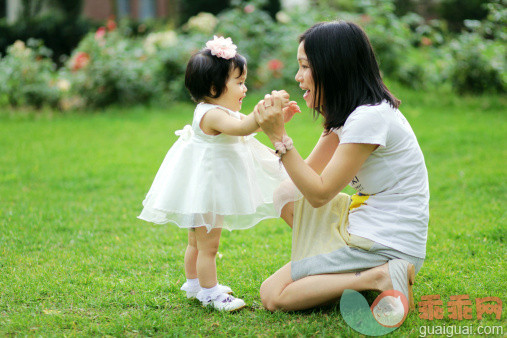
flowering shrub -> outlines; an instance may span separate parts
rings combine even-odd
[[[316,22],[328,19],[317,11],[304,8],[295,7],[291,9],[278,12],[275,17],[276,21],[266,12],[259,9],[264,5],[266,1],[251,1],[246,4],[240,1],[232,1],[233,7],[218,16],[219,22],[216,30],[218,34],[232,37],[234,43],[238,45],[238,51],[247,57],[249,73],[247,82],[250,87],[267,91],[293,86],[297,86],[294,77],[297,70],[297,62],[295,55],[298,45],[298,36],[306,29]]]
[[[280,74],[279,71],[284,68],[282,67],[284,66],[283,62],[277,59],[272,59],[268,61],[267,66],[268,64],[268,69],[272,71],[275,78],[278,77],[280,77],[281,76],[276,74]]]
[[[486,21],[466,21],[468,31],[453,38],[443,23],[437,20],[425,21],[421,16],[411,13],[399,18],[394,13],[393,0],[361,0],[353,3],[359,13],[341,12],[334,10],[322,11],[315,6],[305,7],[291,6],[271,16],[261,9],[266,0],[253,0],[248,2],[233,0],[232,6],[217,16],[207,13],[199,13],[179,29],[163,29],[156,31],[139,26],[135,34],[111,19],[84,38],[66,61],[64,67],[57,69],[49,57],[50,51],[39,41],[31,40],[26,45],[20,41],[9,47],[7,55],[0,60],[0,102],[14,106],[27,105],[39,107],[45,104],[66,109],[84,106],[101,107],[111,104],[129,104],[156,101],[166,102],[185,99],[189,97],[184,85],[184,75],[187,62],[191,55],[202,48],[214,36],[231,37],[239,52],[248,59],[248,87],[265,91],[296,88],[297,84],[294,79],[298,66],[295,56],[298,44],[298,36],[316,22],[338,19],[354,21],[364,28],[373,46],[384,76],[413,88],[422,88],[450,83],[457,92],[506,92],[506,70],[507,11],[500,0],[494,0],[488,6],[490,15]]]
[[[60,98],[60,90],[57,86],[58,82],[56,70],[56,67],[50,58],[52,52],[43,46],[40,40],[29,39],[27,44],[19,40],[7,49],[7,55],[0,61],[0,102],[9,104],[13,106],[18,106],[27,105],[39,108],[44,105],[57,106]]]
[[[411,48],[411,38],[412,36],[409,25],[394,14],[394,5],[392,1],[363,1],[362,5],[366,14],[361,15],[358,23],[363,26],[373,46],[381,69],[385,76],[390,76],[395,74],[403,62],[405,53]]]
[[[158,78],[163,88],[163,95],[160,97],[162,101],[173,100],[182,100],[190,98],[184,84],[184,76],[187,62],[193,53],[204,47],[204,43],[212,37],[207,36],[205,37],[200,34],[196,33],[178,37],[178,41],[183,41],[183,43],[178,43],[168,48],[162,48],[158,49],[155,57],[160,64],[160,70],[158,74]]]
[[[217,25],[218,21],[216,17],[210,13],[202,12],[197,15],[189,19],[187,23],[183,27],[184,31],[192,33],[200,33],[209,35],[213,33]]]
[[[90,61],[90,56],[88,53],[84,52],[77,52],[79,53],[74,54],[73,58],[71,58],[69,65],[72,71],[76,71],[86,67],[89,63]]]
[[[178,39],[177,35],[174,31],[170,30],[171,31],[155,32],[149,34],[144,41],[143,47],[148,54],[152,55],[166,48],[170,48],[174,46],[178,43]]]
[[[475,93],[494,92],[502,93],[507,91],[507,82],[506,61],[507,49],[506,44],[499,41],[485,40],[481,35],[474,33],[466,33],[461,35],[451,43],[451,52],[455,61],[451,67],[450,72],[450,77],[453,87],[460,93],[471,92]]]
[[[450,51],[455,61],[450,68],[450,79],[454,88],[460,93],[469,92],[477,93],[490,92],[494,92],[503,93],[507,91],[507,10],[504,0],[499,0],[488,5],[489,13],[486,21],[481,22],[473,20],[466,20],[465,25],[469,31],[460,35],[450,43]]]
[[[275,49],[269,38],[273,25],[273,19],[265,12],[258,9],[253,2],[245,6],[237,1],[235,7],[223,12],[219,16],[219,23],[216,29],[216,34],[231,37],[238,48],[238,52],[247,58],[249,73],[248,83],[258,83],[257,75],[254,70],[258,68],[263,62],[268,50]]]
[[[138,39],[125,39],[114,30],[115,26],[109,23],[108,28],[101,27],[94,33],[90,33],[85,37],[69,60],[66,66],[71,72],[69,78],[72,85],[72,93],[81,97],[82,101],[74,100],[88,106],[99,107],[113,103],[126,104],[145,102],[160,94],[162,88],[157,74],[160,68],[160,63],[154,53],[159,45],[163,46],[165,40],[149,35],[144,44]]]

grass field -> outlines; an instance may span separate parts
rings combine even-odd
[[[174,131],[191,122],[193,105],[181,103],[165,109],[140,107],[112,108],[102,112],[61,114],[48,112],[34,113],[11,112],[5,109],[0,114],[0,335],[59,336],[104,335],[121,336],[210,335],[289,336],[360,336],[343,321],[338,305],[296,313],[269,313],[262,308],[258,292],[261,282],[290,259],[291,231],[281,220],[265,221],[250,230],[223,233],[218,262],[219,280],[232,288],[249,306],[238,313],[224,314],[200,307],[197,302],[187,300],[179,289],[184,280],[182,260],[187,232],[172,225],[152,225],[136,219],[143,199],[166,152],[176,139]],[[502,326],[506,335],[505,306],[500,321],[487,314],[481,321],[476,318],[475,298],[498,297],[507,303],[506,238],[507,124],[506,99],[498,96],[458,97],[446,92],[413,92],[394,85],[393,91],[403,102],[401,109],[413,127],[426,158],[431,188],[431,213],[426,262],[416,280],[415,292],[416,304],[423,295],[440,294],[444,305],[444,319],[431,321],[419,318],[418,312],[411,313],[402,327],[390,334],[396,336],[419,336],[423,326]],[[308,155],[320,134],[320,122],[314,122],[306,108],[287,128],[302,156]],[[469,295],[473,305],[473,319],[460,321],[448,318],[446,305],[452,295]],[[250,93],[243,112],[251,108],[261,95]],[[265,135],[258,135],[260,141],[267,142]]]

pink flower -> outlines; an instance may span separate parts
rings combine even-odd
[[[225,59],[230,59],[236,56],[236,52],[237,46],[233,44],[230,37],[226,39],[221,37],[214,36],[214,40],[209,40],[206,44],[206,48],[210,50],[212,55]]]
[[[95,34],[95,39],[98,40],[102,40],[104,37],[106,33],[106,28],[102,26],[98,28]]]
[[[277,59],[273,59],[269,61],[268,62],[268,68],[272,71],[277,71],[283,68],[284,65],[283,62]]]
[[[76,71],[85,67],[89,64],[90,60],[90,57],[88,53],[84,52],[80,52],[76,54],[72,60],[71,65],[71,69],[72,71]]]
[[[251,4],[249,4],[244,7],[244,12],[248,14],[249,14],[255,11],[255,6]]]

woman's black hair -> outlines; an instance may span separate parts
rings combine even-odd
[[[242,55],[238,54],[234,57],[230,59],[220,58],[212,55],[210,49],[204,49],[192,55],[187,65],[185,76],[185,85],[194,101],[199,102],[207,98],[218,98],[224,92],[229,76],[236,68],[240,70],[240,77],[246,72],[246,60]]]
[[[399,108],[400,102],[388,89],[383,82],[380,73],[379,67],[374,54],[373,49],[365,32],[356,24],[343,21],[334,21],[315,24],[300,36],[299,42],[304,42],[304,49],[307,56],[315,86],[314,101],[323,105],[314,108],[314,116],[318,113],[322,114],[324,118],[324,127],[326,131],[343,126],[347,118],[359,105],[378,105],[384,100],[388,101],[392,107]]]

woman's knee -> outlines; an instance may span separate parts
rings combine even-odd
[[[263,300],[262,303],[264,307],[267,311],[274,312],[280,309],[276,306],[276,303],[268,300]]]
[[[272,312],[278,310],[277,302],[276,301],[275,296],[268,288],[265,281],[261,286],[260,291],[260,295],[261,301],[265,309]]]
[[[285,308],[284,304],[281,300],[280,296],[270,297],[262,297],[261,295],[261,300],[263,305],[265,309],[271,312],[280,311],[286,311]]]
[[[291,275],[291,261],[282,267],[262,283],[260,289],[260,295],[261,301],[263,305],[266,309],[270,311],[283,310],[284,308],[283,300],[281,296],[284,291],[293,281]]]
[[[280,310],[284,311],[284,304],[281,296],[282,288],[281,290],[273,286],[273,282],[269,278],[264,281],[261,285],[260,290],[260,295],[261,301],[265,309],[271,312]]]

